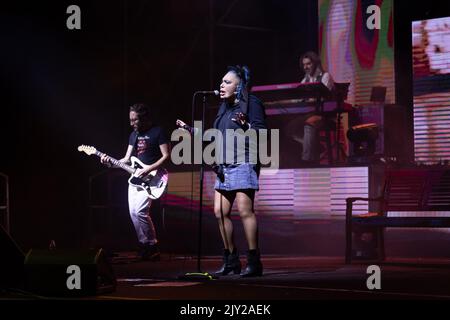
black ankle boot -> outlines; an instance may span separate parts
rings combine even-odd
[[[214,274],[218,276],[224,275],[228,275],[232,270],[234,274],[239,274],[241,271],[241,263],[239,259],[239,255],[236,249],[235,249],[231,254],[229,250],[225,249],[224,251],[223,260],[223,264],[221,268],[217,271]]]
[[[230,251],[228,249],[224,249],[223,258],[223,263],[220,269],[214,272],[214,276],[215,275],[219,276],[222,275],[224,270],[225,270],[227,261],[228,261],[228,256],[230,255]]]
[[[263,266],[260,259],[260,255],[259,250],[255,249],[257,250],[249,250],[247,256],[247,265],[244,271],[240,274],[242,278],[243,277],[249,277],[262,276],[263,268]]]

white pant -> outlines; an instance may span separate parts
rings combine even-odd
[[[146,191],[136,187],[129,185],[128,192],[129,213],[134,226],[139,243],[143,246],[156,244],[157,242],[155,229],[150,214],[150,209],[152,201],[148,196]]]
[[[320,145],[319,136],[319,131],[316,127],[309,125],[304,125],[304,129],[303,146],[302,160],[309,161],[319,161],[320,155],[320,150],[319,143]]]

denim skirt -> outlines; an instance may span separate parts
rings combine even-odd
[[[223,164],[223,180],[216,176],[215,187],[213,187],[217,190],[231,191],[233,190],[250,189],[259,190],[259,186],[258,177],[259,179],[260,166],[256,164],[246,163],[240,164]]]

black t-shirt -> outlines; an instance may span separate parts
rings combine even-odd
[[[130,134],[129,141],[129,145],[132,145],[134,148],[133,156],[134,155],[145,164],[150,165],[154,163],[162,157],[162,154],[159,146],[170,142],[162,128],[158,126],[154,126],[146,131],[142,132],[138,132],[134,131]]]

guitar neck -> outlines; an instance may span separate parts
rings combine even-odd
[[[102,157],[104,155],[108,156],[110,158],[109,162],[110,162],[114,165],[132,174],[136,171],[136,169],[114,158],[113,158],[106,154],[98,151],[95,152],[95,153],[98,157]]]

